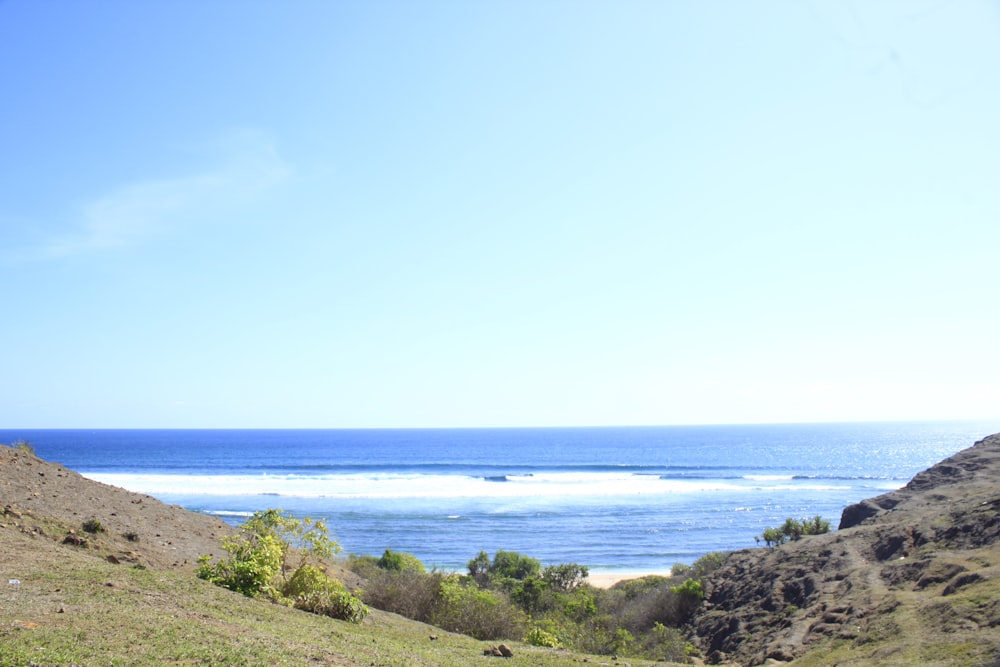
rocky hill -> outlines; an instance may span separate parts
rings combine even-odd
[[[1000,665],[1000,435],[994,435],[918,474],[902,489],[845,508],[837,532],[810,537],[775,548],[737,551],[705,583],[706,601],[689,628],[710,663],[755,665],[796,660],[795,665]]]

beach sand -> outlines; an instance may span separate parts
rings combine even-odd
[[[587,583],[594,587],[607,589],[612,587],[619,582],[653,575],[662,576],[670,576],[669,572],[598,572],[589,574],[586,580]]]

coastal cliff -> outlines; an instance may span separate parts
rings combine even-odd
[[[796,665],[942,664],[959,665],[996,665],[1000,659],[1000,435],[994,435],[918,474],[904,488],[846,507],[837,532],[802,539],[779,547],[735,552],[705,583],[706,599],[689,628],[710,663],[756,665],[795,660]]]

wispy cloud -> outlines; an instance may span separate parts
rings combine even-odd
[[[58,258],[123,248],[149,242],[158,237],[171,234],[189,225],[192,219],[203,219],[206,213],[215,213],[236,207],[287,179],[292,171],[292,166],[280,157],[272,142],[257,131],[243,131],[225,136],[216,149],[221,155],[212,167],[177,177],[139,181],[122,185],[93,199],[81,208],[78,218],[67,231],[51,238],[44,244],[39,255],[50,258]]]

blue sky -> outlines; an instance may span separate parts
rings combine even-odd
[[[994,2],[587,2],[33,2],[0,2],[0,165],[1,424],[7,427],[370,427],[673,424],[981,418],[1000,421],[1000,278],[995,266],[1000,239],[1000,5]]]

